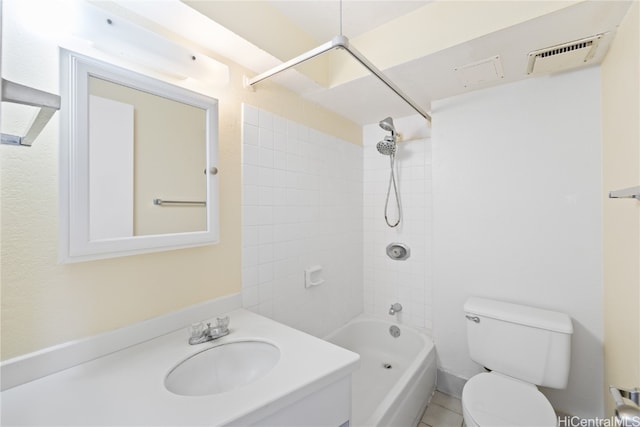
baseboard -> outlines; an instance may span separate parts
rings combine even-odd
[[[0,389],[5,390],[100,357],[139,343],[149,340],[184,327],[204,319],[209,319],[241,307],[241,293],[210,300],[173,312],[94,336],[61,344],[11,359],[0,363]]]
[[[443,393],[454,397],[460,399],[462,395],[462,390],[467,380],[463,378],[446,371],[438,369],[437,374],[437,382],[436,389]]]

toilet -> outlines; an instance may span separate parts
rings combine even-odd
[[[464,421],[467,427],[518,426],[552,427],[557,425],[557,418],[550,403],[536,386],[542,386],[561,389],[566,387],[569,373],[572,326],[571,318],[563,313],[472,296],[464,305],[470,358],[490,371],[475,375],[466,382],[462,394],[462,404]]]

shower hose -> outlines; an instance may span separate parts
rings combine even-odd
[[[401,209],[395,176],[395,154],[392,153],[390,156],[390,176],[388,188],[386,197],[384,215],[386,223],[389,227],[393,228],[399,225],[401,218]],[[394,223],[390,222],[388,216],[388,207],[391,190],[393,184],[394,194],[396,201],[398,216],[397,221]]]

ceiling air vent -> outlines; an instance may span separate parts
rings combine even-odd
[[[527,74],[545,74],[576,67],[584,65],[594,57],[603,34],[594,36],[538,50],[528,53],[529,59],[528,63]]]

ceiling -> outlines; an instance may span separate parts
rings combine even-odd
[[[590,66],[601,62],[617,27],[630,6],[631,1],[502,2],[490,1],[458,2],[452,1],[342,0],[342,28],[352,45],[383,71],[388,78],[425,110],[430,111],[432,101],[496,85],[531,78],[527,73],[528,52],[602,33],[610,34],[602,40],[595,56],[579,66]],[[300,46],[307,46],[306,50],[325,42],[340,33],[340,2],[332,0],[309,0],[287,1],[274,0],[246,1],[164,0],[162,8],[141,6],[155,2],[113,0],[118,3],[213,51],[234,61],[259,74],[301,53]],[[401,117],[416,114],[413,110],[374,77],[363,70],[331,80],[330,84],[320,83],[300,69],[284,71],[271,80],[359,124],[376,123],[385,116]],[[460,68],[466,65],[498,58],[485,64],[500,70],[494,78],[485,78],[480,67],[478,76],[463,76]],[[513,22],[503,21],[499,27],[481,30],[483,20],[501,20],[502,8],[517,18]],[[471,6],[492,11],[489,17],[475,16],[460,9]],[[527,6],[549,5],[546,11],[528,16],[523,12]],[[458,8],[460,13],[433,18],[444,9],[441,5]],[[337,52],[330,55],[345,57],[332,62],[344,68],[349,55]],[[278,28],[268,26],[267,12],[276,14]],[[208,26],[206,39],[195,32],[196,24]],[[190,25],[179,24],[178,15],[184,13]],[[224,33],[224,37],[212,37],[212,26]],[[287,52],[284,45],[296,43],[298,51]],[[224,14],[225,4],[237,14]],[[276,30],[285,34],[281,39],[274,35]]]
[[[399,17],[424,6],[432,0],[410,1],[397,0],[389,1],[345,0],[341,1],[331,0],[301,0],[295,1],[267,0],[267,2],[302,28],[319,43],[330,40],[335,35],[340,34],[340,19],[342,15],[342,33],[349,38],[354,38]]]

